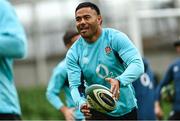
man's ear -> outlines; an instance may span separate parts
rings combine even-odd
[[[98,21],[99,25],[102,25],[102,16],[100,14],[98,17]]]

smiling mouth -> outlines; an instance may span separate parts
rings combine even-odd
[[[82,33],[86,33],[88,31],[87,27],[86,29],[81,29],[80,32]]]
[[[83,30],[85,29],[81,30],[81,33],[83,33],[87,32],[87,30]]]

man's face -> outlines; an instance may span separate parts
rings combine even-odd
[[[86,7],[82,8],[76,11],[75,15],[76,19],[76,26],[78,31],[81,35],[82,37],[90,39],[96,34],[98,29],[99,25],[101,25],[102,21],[102,19],[100,15],[97,15],[96,11],[95,10],[90,8],[91,7]]]

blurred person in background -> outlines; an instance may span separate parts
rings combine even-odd
[[[158,86],[157,87],[156,94],[155,111],[156,114],[159,119],[162,119],[163,115],[163,111],[160,104],[160,100],[162,95],[161,96],[161,91],[163,87],[169,85],[172,81],[174,84],[174,95],[172,103],[173,104],[172,111],[171,111],[168,119],[171,120],[180,120],[180,59],[179,56],[176,60],[171,63],[166,72],[163,78],[160,82]],[[177,52],[179,55],[180,57],[180,40],[178,40],[174,43],[174,47],[175,47]]]
[[[144,68],[145,72],[137,80],[133,82],[133,85],[135,89],[136,99],[137,97],[138,111],[138,120],[155,120],[156,118],[154,110],[155,95],[155,91],[156,83],[154,72],[153,72],[147,59],[145,58],[143,58]]]
[[[69,86],[67,73],[66,68],[66,64],[65,59],[59,63],[54,69],[47,88],[46,95],[49,102],[58,110],[63,113],[64,116],[66,120],[70,121],[75,120],[80,120],[84,119],[84,117],[82,113],[75,107],[75,103],[74,103],[72,98],[70,92]],[[78,32],[74,30],[68,30],[64,35],[63,39],[64,43],[67,48],[70,48],[71,46],[80,36]],[[67,105],[66,107],[62,100],[63,99],[60,99],[59,95],[62,90],[64,90],[66,105]]]
[[[15,85],[13,71],[13,63],[15,59],[18,59],[23,58],[26,53],[27,49],[27,42],[25,34],[23,27],[18,19],[14,9],[10,3],[8,1],[4,0],[0,0],[0,120],[20,120],[21,118],[21,112],[17,91]]]
[[[102,17],[99,9],[94,3],[88,2],[84,2],[79,4],[76,8],[75,12],[76,26],[81,36],[73,45],[68,51],[66,56],[66,60],[68,76],[71,92],[71,94],[75,103],[84,114],[88,120],[96,120],[100,119],[109,120],[133,120],[137,119],[137,105],[132,84],[132,82],[136,80],[143,73],[144,69],[143,63],[140,54],[129,38],[123,33],[117,30],[110,28],[102,28]],[[86,98],[82,97],[78,89],[81,83],[81,77],[84,77],[85,83],[87,87],[93,84],[100,84],[110,89],[116,102],[116,106],[115,110],[111,112],[103,113],[93,110],[87,103]]]

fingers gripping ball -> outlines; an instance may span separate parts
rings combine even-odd
[[[87,101],[92,109],[97,110],[97,111],[105,113],[106,112],[110,112],[114,110],[116,105],[116,103],[114,99],[112,98],[112,94],[108,88],[102,85],[96,84],[92,84],[94,85],[89,86],[86,90],[85,92],[87,97]]]

